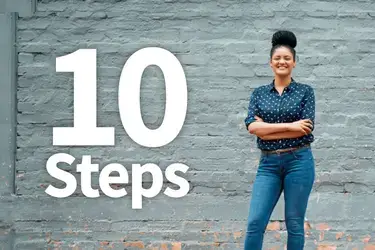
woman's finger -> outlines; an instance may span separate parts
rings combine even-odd
[[[306,133],[311,133],[311,129],[307,126],[304,126],[303,128]]]

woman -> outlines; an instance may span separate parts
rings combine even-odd
[[[296,53],[294,49],[297,44],[297,39],[291,31],[278,31],[273,34],[270,65],[274,73],[274,78],[271,83],[256,88],[251,95],[248,110],[248,115],[244,121],[250,134],[257,136],[257,145],[261,152],[257,173],[253,187],[244,248],[246,250],[261,250],[263,243],[263,235],[272,213],[282,191],[284,192],[285,206],[285,220],[288,234],[287,245],[287,250],[300,250],[304,248],[304,220],[308,201],[315,177],[315,164],[310,145],[314,140],[313,132],[315,120],[315,98],[313,88],[307,84],[296,82],[292,77],[292,71],[296,64]]]

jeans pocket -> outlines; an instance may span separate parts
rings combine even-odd
[[[262,154],[260,157],[259,162],[260,164],[264,164],[267,163],[267,156]]]
[[[304,149],[300,149],[293,151],[292,152],[292,153],[295,159],[300,160],[312,160],[314,159],[313,154],[311,148],[302,148]]]

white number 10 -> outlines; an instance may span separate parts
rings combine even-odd
[[[154,47],[137,50],[126,62],[122,70],[119,85],[118,102],[121,121],[124,128],[130,138],[140,145],[147,147],[161,147],[171,142],[177,136],[181,129],[185,120],[187,108],[187,87],[185,75],[182,66],[176,57],[171,53],[165,49]],[[56,72],[74,72],[74,123],[73,127],[53,127],[53,145],[70,146],[92,146],[115,145],[115,131],[114,127],[97,127],[97,112],[96,103],[97,99],[96,82],[96,49],[80,49],[70,54],[56,58]],[[150,65],[154,65],[159,66],[164,75],[166,94],[166,102],[164,119],[160,127],[154,130],[150,130],[145,126],[141,116],[140,99],[140,88],[142,75],[145,69]]]

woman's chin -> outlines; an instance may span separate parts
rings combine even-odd
[[[278,70],[274,73],[278,76],[289,76],[291,72],[290,72],[286,70]]]

